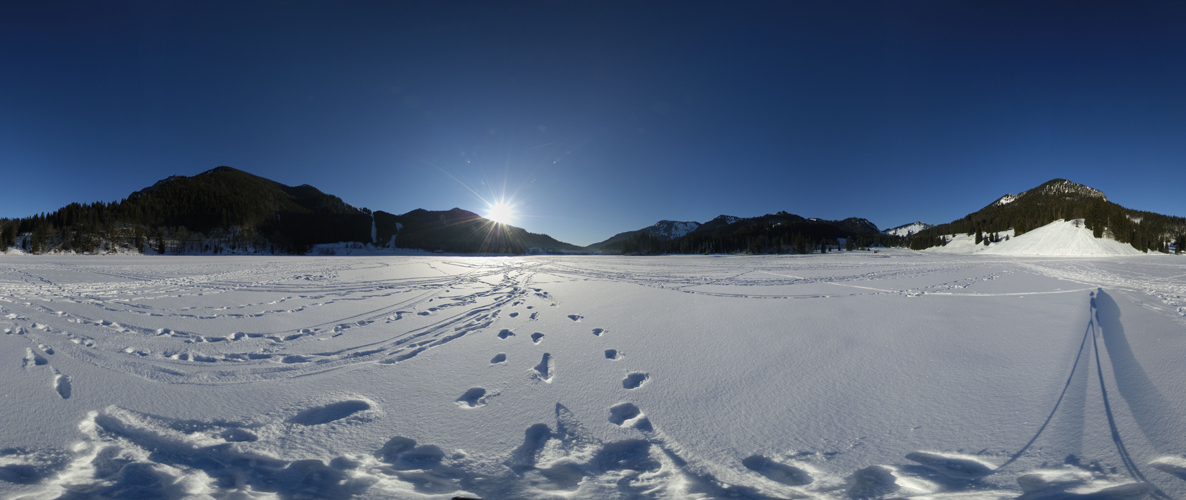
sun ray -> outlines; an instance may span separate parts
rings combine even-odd
[[[505,202],[500,201],[492,204],[487,209],[485,217],[492,221],[503,224],[508,224],[514,219],[514,210],[513,206]]]

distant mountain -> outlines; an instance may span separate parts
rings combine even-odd
[[[26,251],[71,250],[86,252],[121,246],[167,253],[215,253],[248,249],[253,252],[305,253],[315,244],[346,242],[459,253],[580,252],[580,248],[543,235],[487,220],[474,213],[455,208],[448,211],[415,210],[403,215],[357,208],[310,185],[292,187],[229,167],[222,166],[193,176],[174,175],[129,195],[126,199],[116,203],[72,204],[51,214],[12,221],[0,221],[0,250],[16,245],[19,238]]]
[[[1186,218],[1129,209],[1109,201],[1102,191],[1064,179],[1055,179],[1020,193],[1004,195],[983,208],[960,219],[916,232],[908,244],[911,248],[922,249],[943,244],[949,234],[975,234],[996,235],[1012,229],[1015,237],[1059,220],[1083,219],[1084,225],[1091,230],[1095,238],[1108,237],[1142,251],[1167,251],[1170,242],[1181,238],[1186,231]]]
[[[666,240],[681,237],[699,228],[701,224],[697,222],[687,222],[662,220],[655,224],[638,230],[619,233],[603,241],[586,246],[586,250],[594,252],[598,251],[607,252],[620,251],[622,242],[631,237],[640,234],[646,234],[657,239]]]
[[[880,234],[875,224],[863,218],[850,218],[838,221],[815,219],[809,219],[783,211],[758,217],[746,218],[722,215],[704,223],[663,221],[647,228],[622,233],[585,248],[603,253],[727,253],[738,252],[761,253],[807,253],[823,244],[835,246],[840,239],[859,241],[861,246],[874,243],[885,244],[897,241],[896,237]]]
[[[881,231],[885,234],[903,237],[907,237],[926,229],[934,227],[934,225],[921,222],[915,222],[906,224]]]
[[[493,222],[472,212],[456,208],[448,211],[432,211],[417,209],[400,216],[393,216],[384,212],[376,212],[376,225],[381,243],[389,244],[392,237],[396,247],[462,253],[585,253],[581,247],[558,241],[548,235],[531,233],[521,228]]]
[[[742,218],[734,216],[722,214],[707,222],[701,225],[696,229],[706,234],[710,234],[720,229],[728,226],[742,220]]]

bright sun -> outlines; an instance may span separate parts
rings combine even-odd
[[[509,223],[514,216],[512,207],[505,203],[501,202],[491,205],[486,214],[486,218],[492,221],[505,224]]]

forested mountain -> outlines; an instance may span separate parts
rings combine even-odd
[[[515,227],[499,224],[459,209],[442,212],[415,210],[401,216],[352,206],[309,185],[292,187],[225,166],[193,176],[172,176],[114,203],[71,204],[55,212],[14,220],[0,220],[0,250],[19,245],[26,251],[37,253],[56,249],[91,252],[103,247],[121,246],[164,253],[216,252],[242,248],[279,253],[305,253],[315,244],[345,242],[372,243],[386,247],[398,239],[399,247],[451,252],[525,253],[534,247],[542,251],[580,251],[577,247]]]
[[[946,243],[943,235],[962,234],[976,234],[988,238],[1013,228],[1015,236],[1060,219],[1082,219],[1097,238],[1106,236],[1144,251],[1168,251],[1169,242],[1186,240],[1186,218],[1129,209],[1109,201],[1103,193],[1095,189],[1063,179],[1054,179],[1035,188],[1015,195],[1005,195],[980,210],[955,221],[919,231],[907,243],[913,249],[923,249]]]
[[[646,228],[622,233],[584,248],[483,218],[477,214],[457,208],[446,211],[416,210],[400,215],[354,207],[309,185],[292,187],[225,166],[190,177],[173,175],[114,203],[71,204],[52,213],[12,220],[0,218],[0,251],[14,246],[35,254],[55,250],[87,252],[131,248],[165,254],[239,252],[307,253],[315,244],[344,242],[455,253],[584,253],[588,252],[642,254],[685,253],[809,253],[839,246],[842,239],[850,249],[879,245],[923,249],[946,243],[948,234],[980,234],[976,241],[999,241],[999,234],[1014,229],[1014,237],[1059,219],[1083,219],[1096,237],[1106,236],[1144,251],[1168,251],[1171,241],[1180,249],[1186,246],[1186,219],[1129,209],[1111,202],[1100,191],[1059,178],[1019,194],[1003,196],[982,209],[950,223],[930,227],[917,223],[883,233],[867,219],[853,218],[835,221],[806,218],[785,212],[749,218],[722,215],[707,222],[662,221]]]
[[[471,212],[455,208],[448,211],[432,211],[417,209],[400,216],[392,216],[383,212],[376,212],[376,224],[379,230],[380,242],[384,236],[396,234],[389,228],[400,227],[395,243],[397,247],[430,250],[441,249],[448,252],[469,253],[583,253],[581,247],[558,241],[548,235],[532,233],[520,228],[491,221]]]
[[[638,230],[619,233],[603,241],[586,246],[586,250],[593,252],[599,251],[605,253],[619,252],[624,241],[633,236],[644,233],[649,236],[661,240],[667,240],[680,237],[698,229],[702,225],[697,222],[691,222],[662,220],[654,225]]]
[[[843,238],[849,249],[874,245],[890,246],[899,244],[902,240],[896,236],[881,234],[874,224],[865,219],[852,218],[836,221],[806,218],[783,211],[758,217],[742,218],[722,215],[677,238],[657,238],[640,229],[621,242],[621,252],[629,254],[696,253],[806,253],[838,246]],[[602,247],[603,254],[608,250]]]

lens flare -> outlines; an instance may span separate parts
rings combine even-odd
[[[485,218],[498,223],[508,224],[513,220],[514,214],[513,207],[503,201],[490,205],[485,216]]]

